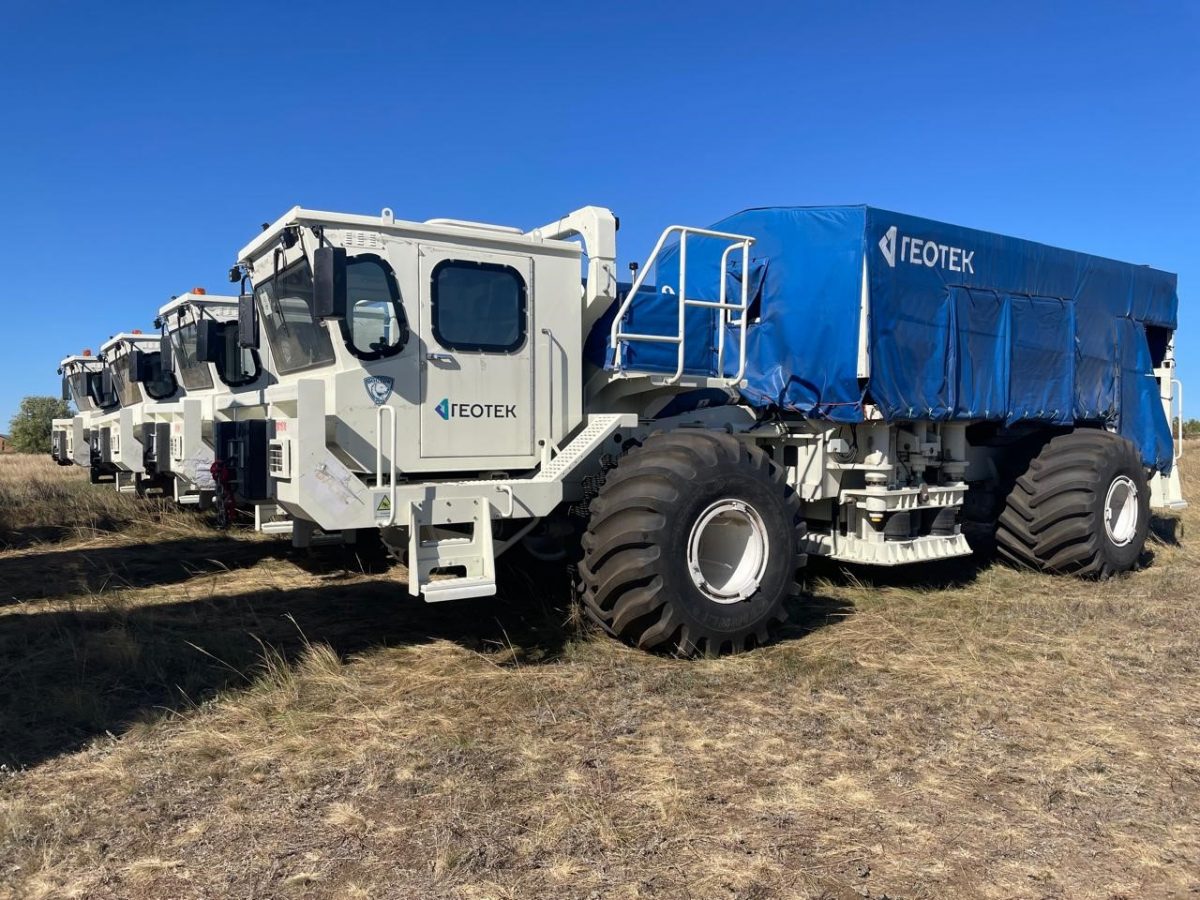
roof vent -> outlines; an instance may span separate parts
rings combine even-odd
[[[378,249],[380,245],[379,237],[376,233],[359,231],[345,231],[344,246],[348,248],[373,249]]]

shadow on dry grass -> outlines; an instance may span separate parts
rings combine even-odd
[[[171,897],[192,896],[510,898],[541,897],[1159,897],[1200,893],[1199,740],[1200,556],[1181,532],[1200,512],[1155,520],[1150,567],[1103,583],[1055,578],[967,561],[888,572],[814,565],[779,642],[740,657],[690,662],[646,654],[577,629],[563,569],[506,560],[501,597],[430,606],[408,599],[399,571],[366,575],[367,548],[292,557],[210,534],[185,567],[183,534],[162,534],[161,580],[139,567],[151,535],[106,537],[0,556],[15,594],[54,596],[0,607],[0,754],[30,768],[0,773],[0,895],[7,880],[22,896]],[[70,558],[112,548],[114,552],[72,576]],[[17,559],[49,559],[46,575]],[[1188,493],[1200,492],[1200,480],[1184,472]]]
[[[46,457],[22,454],[2,454],[0,458],[0,551],[28,548],[36,545],[76,540],[121,539],[139,535],[166,540],[204,535],[211,530],[205,515],[176,505],[165,499],[140,498],[134,494],[119,493],[110,485],[91,485],[86,470],[75,467],[59,467]]]
[[[220,534],[152,543],[116,544],[0,556],[0,605],[39,599],[50,599],[81,595],[98,595],[124,589],[171,585],[213,572],[252,566],[260,561],[287,556],[291,548],[282,541],[258,540],[235,540]]]
[[[266,655],[287,665],[310,644],[327,645],[342,658],[377,646],[407,645],[445,639],[477,651],[516,646],[525,662],[555,656],[566,640],[565,611],[529,599],[522,603],[478,601],[442,607],[409,602],[402,583],[354,580],[311,588],[254,590],[232,595],[144,605],[120,591],[89,606],[6,617],[0,622],[0,760],[12,766],[27,766],[80,746],[97,735],[122,731],[131,723],[156,711],[179,710],[201,703],[223,689],[248,685],[261,674]]]
[[[100,579],[104,592],[62,608],[0,618],[0,761],[14,767],[29,766],[79,747],[96,736],[119,732],[148,715],[190,708],[227,689],[248,686],[263,674],[265,664],[289,666],[311,645],[327,646],[341,659],[372,649],[450,641],[477,653],[501,653],[507,662],[525,665],[554,661],[581,631],[564,572],[524,564],[504,566],[499,597],[433,606],[411,599],[403,582],[367,579],[339,567],[336,551],[303,557],[309,569],[328,572],[329,584],[291,589],[275,587],[169,602],[150,602],[134,589],[151,582],[157,566],[162,584],[218,573],[238,579],[226,566],[249,565],[289,554],[281,543],[248,543],[215,539],[198,547],[137,545],[99,550],[114,573]],[[796,602],[780,640],[796,639],[845,615],[851,607],[846,602],[807,596]],[[78,580],[67,574],[32,592],[56,598]],[[32,571],[12,568],[37,559],[0,560],[0,579]],[[72,572],[69,550],[46,554],[59,572]]]

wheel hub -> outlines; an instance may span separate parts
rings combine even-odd
[[[1134,539],[1138,528],[1138,492],[1136,484],[1128,476],[1120,475],[1112,481],[1107,492],[1104,508],[1104,523],[1107,536],[1111,542],[1117,546],[1125,546]]]
[[[691,530],[687,548],[688,569],[694,583],[708,599],[721,604],[731,604],[747,599],[757,591],[764,576],[769,556],[769,546],[762,518],[752,506],[734,499],[724,499],[711,504],[697,519]]]

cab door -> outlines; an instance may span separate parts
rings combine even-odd
[[[499,468],[531,467],[535,464],[532,308],[532,260],[525,256],[426,246],[420,252],[421,298],[422,382],[419,443],[422,460],[446,460],[446,469],[466,469],[489,464]]]

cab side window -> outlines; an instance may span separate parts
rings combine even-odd
[[[147,394],[151,399],[158,400],[168,399],[176,393],[178,386],[176,379],[170,369],[163,369],[160,352],[145,353],[143,379],[143,385]]]
[[[437,264],[432,273],[431,299],[433,336],[444,347],[455,350],[509,353],[518,350],[525,342],[527,290],[524,280],[514,268],[504,265],[463,260],[446,260]]]
[[[217,367],[218,374],[222,382],[229,387],[241,387],[256,381],[261,374],[261,365],[257,351],[251,348],[242,348],[238,346],[238,330],[236,321],[220,323],[219,330],[222,345],[221,360]]]
[[[408,342],[410,331],[400,300],[399,290],[393,271],[382,258],[373,254],[362,254],[348,258],[346,275],[347,295],[347,314],[342,326],[343,337],[352,353],[360,359],[375,359],[399,353]]]

